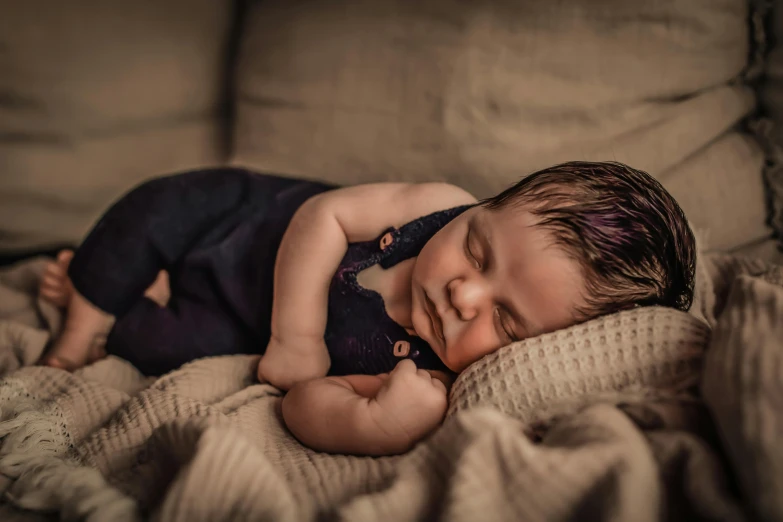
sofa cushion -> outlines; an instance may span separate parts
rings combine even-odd
[[[761,51],[766,53],[764,75],[760,84],[760,99],[765,119],[756,128],[764,144],[770,159],[766,172],[766,178],[769,190],[771,217],[770,222],[779,238],[783,238],[783,2],[770,2],[771,10],[766,18],[768,22],[766,26],[768,32],[764,41],[766,45]],[[757,4],[761,0],[754,0]]]
[[[221,101],[226,45],[232,20],[232,2],[205,0],[139,0],[132,2],[34,0],[4,4],[0,18],[0,232],[0,250],[7,252],[40,248],[59,243],[76,243],[110,202],[141,179],[175,170],[223,160],[225,155],[218,112]]]
[[[736,80],[746,66],[749,49],[748,11],[745,1],[674,0],[529,2],[434,0],[430,2],[336,0],[297,2],[273,0],[250,3],[237,71],[237,113],[232,163],[289,174],[349,183],[383,180],[447,180],[461,185],[480,197],[490,195],[536,169],[567,160],[619,160],[658,176],[670,186],[696,227],[708,229],[712,247],[727,248],[770,236],[764,221],[761,170],[763,152],[734,130],[737,123],[755,108],[755,95]],[[726,207],[735,186],[749,186],[739,204]],[[718,189],[700,183],[728,183]]]
[[[704,234],[702,246],[709,250],[731,250],[769,237],[766,221],[768,212],[764,203],[765,189],[762,178],[759,174],[764,169],[764,155],[759,145],[751,136],[735,132],[729,132],[662,174],[659,179],[687,212],[688,218],[695,227],[703,229]]]

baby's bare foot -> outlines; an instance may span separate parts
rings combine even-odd
[[[39,285],[39,295],[59,308],[65,308],[68,304],[73,293],[73,286],[67,274],[68,268],[74,253],[72,250],[63,250],[58,253],[56,260],[49,262],[46,267],[41,277]]]
[[[72,371],[91,363],[105,355],[104,349],[107,337],[114,323],[114,317],[97,308],[76,291],[72,291],[70,300],[67,307],[67,316],[63,331],[52,347],[42,360],[41,364]]]

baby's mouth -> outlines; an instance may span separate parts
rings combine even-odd
[[[430,300],[425,291],[425,298],[426,308],[429,316],[432,323],[433,329],[436,335],[445,343],[445,338],[444,338],[442,321],[436,310],[434,303]]]

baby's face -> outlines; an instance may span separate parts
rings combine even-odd
[[[549,232],[535,225],[535,217],[522,209],[505,209],[492,211],[477,206],[464,212],[437,233],[423,248],[416,260],[412,280],[412,322],[417,334],[429,343],[435,352],[452,371],[459,372],[482,357],[512,342],[569,326],[575,323],[575,310],[582,302],[584,282],[579,265],[554,245]]]

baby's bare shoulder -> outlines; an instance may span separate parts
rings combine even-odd
[[[429,202],[432,206],[434,210],[440,210],[466,204],[473,204],[478,200],[467,191],[459,186],[443,182],[428,182],[428,183],[409,184],[409,192],[416,197]]]
[[[346,187],[323,193],[317,197],[324,201],[344,203],[348,202],[357,203],[396,203],[402,206],[425,206],[437,210],[465,204],[475,203],[477,199],[467,191],[459,186],[444,182],[407,183],[384,182],[364,184]]]
[[[345,231],[349,241],[360,241],[374,238],[388,226],[400,226],[417,218],[436,211],[477,202],[476,198],[462,188],[451,184],[439,182],[415,183],[377,183],[352,186],[331,191],[315,196],[316,204],[335,216]]]

